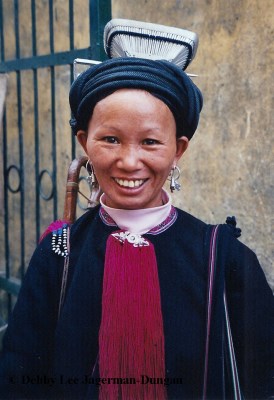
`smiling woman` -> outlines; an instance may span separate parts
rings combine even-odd
[[[163,102],[145,91],[134,89],[120,89],[99,102],[95,107],[87,131],[80,130],[77,134],[78,139],[90,160],[101,188],[105,194],[104,198],[105,204],[111,207],[121,209],[140,209],[159,206],[163,204],[162,193],[162,188],[172,168],[176,166],[179,159],[187,147],[188,141],[187,137],[176,138],[176,124],[172,112]]]
[[[236,239],[240,233],[234,218],[228,218],[227,225],[211,226],[172,205],[171,197],[163,188],[166,179],[170,179],[170,190],[180,189],[178,162],[183,155],[197,127],[202,106],[202,94],[185,72],[169,61],[126,57],[107,60],[83,72],[75,81],[70,89],[71,127],[89,158],[93,182],[96,178],[103,192],[98,206],[90,210],[70,227],[65,223],[54,226],[35,251],[3,343],[4,348],[0,364],[1,380],[0,391],[2,398],[131,400],[200,399],[266,399],[274,395],[274,299],[255,254]]]

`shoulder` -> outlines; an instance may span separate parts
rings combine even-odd
[[[188,231],[194,231],[192,232],[203,231],[207,229],[208,229],[209,225],[203,221],[190,214],[185,211],[178,208],[175,208],[178,216],[177,219],[178,222],[182,227]]]
[[[242,242],[238,239],[241,235],[241,229],[238,228],[235,217],[227,217],[225,223],[219,223],[215,225],[210,224],[205,222],[190,214],[183,210],[176,208],[178,216],[178,223],[189,231],[197,232],[202,231],[210,237],[213,228],[219,225],[219,242],[220,246],[227,248],[229,254],[231,259],[237,259],[244,254],[248,254],[252,258],[256,257],[255,253],[250,249]]]
[[[71,225],[71,234],[75,235],[85,231],[89,229],[92,223],[96,223],[99,219],[99,211],[100,205],[97,205],[97,206],[88,210]]]
[[[47,283],[51,279],[54,281],[59,278],[63,267],[64,258],[56,253],[53,248],[53,235],[50,231],[38,244],[33,253],[31,258],[25,275],[23,279],[23,283],[29,282],[32,286],[32,282],[41,280]]]
[[[71,225],[74,227],[76,227],[85,225],[86,223],[90,223],[90,221],[99,216],[99,210],[101,206],[100,207],[100,204],[94,207],[90,208],[81,216]]]
[[[218,248],[220,262],[225,263],[227,270],[235,271],[236,269],[243,270],[247,273],[250,269],[261,268],[259,264],[255,253],[239,239],[241,231],[237,226],[235,217],[227,217],[225,223],[218,224]],[[187,235],[189,239],[195,243],[199,242],[198,238],[202,239],[206,250],[206,254],[208,254],[211,238],[212,231],[217,225],[211,225],[180,209],[176,208],[178,215],[178,225],[177,229],[182,230],[182,233]]]
[[[228,217],[226,223],[227,224],[220,224],[220,233],[219,246],[223,252],[225,251],[226,257],[230,264],[236,265],[240,263],[245,262],[247,269],[249,264],[259,264],[256,255],[253,250],[252,250],[239,239],[241,235],[241,229],[236,227],[236,221],[234,217]],[[230,222],[232,218],[232,223]]]
[[[219,263],[225,265],[225,272],[227,289],[235,292],[233,293],[247,293],[252,294],[255,298],[259,295],[261,296],[263,291],[266,296],[267,294],[273,305],[273,297],[272,292],[269,286],[262,268],[254,251],[252,250],[240,240],[238,239],[239,235],[238,234],[239,231],[236,227],[236,223],[233,227],[229,224],[221,224],[220,227],[219,237],[217,250]]]
[[[52,222],[48,227],[41,237],[39,242],[31,258],[29,266],[27,271],[27,275],[37,270],[50,274],[52,270],[56,273],[63,265],[66,254],[68,242],[73,238],[74,241],[82,241],[86,231],[90,228],[91,224],[98,216],[98,211],[99,207],[89,210],[77,220],[74,224],[70,225],[64,221],[60,220]]]

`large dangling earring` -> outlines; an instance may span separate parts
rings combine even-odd
[[[89,158],[86,164],[86,169],[88,173],[87,181],[91,187],[92,189],[95,185],[96,187],[97,181],[94,172],[94,170],[92,164],[91,165],[90,160]]]
[[[174,166],[171,171],[169,175],[168,181],[169,179],[170,183],[170,190],[172,194],[174,191],[175,190],[180,191],[181,187],[180,182],[179,184],[178,180],[180,177],[181,172],[178,166]]]
[[[89,199],[87,198],[89,206],[87,207],[92,208],[98,205],[99,203],[99,198],[102,193],[98,182],[94,172],[94,169],[89,159],[86,164],[86,169],[88,172],[88,177],[86,178],[88,183],[90,186],[90,195]]]

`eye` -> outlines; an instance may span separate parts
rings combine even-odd
[[[159,144],[159,141],[155,139],[150,138],[146,138],[148,139],[143,140],[143,144],[146,145],[152,145]]]
[[[116,144],[118,143],[118,139],[116,137],[112,136],[106,136],[102,138],[102,140],[108,143],[112,144]]]

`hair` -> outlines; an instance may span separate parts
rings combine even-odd
[[[167,61],[163,60],[158,61],[128,57],[126,58],[120,58],[110,59],[90,68],[81,74],[73,83],[70,90],[69,98],[72,115],[70,122],[73,132],[76,135],[79,130],[86,130],[94,108],[99,101],[116,91],[123,88],[136,89],[142,89],[150,93],[165,103],[169,108],[174,116],[176,124],[176,137],[186,136],[191,139],[196,130],[198,125],[200,112],[203,104],[203,100],[201,92],[184,71],[175,65]]]

